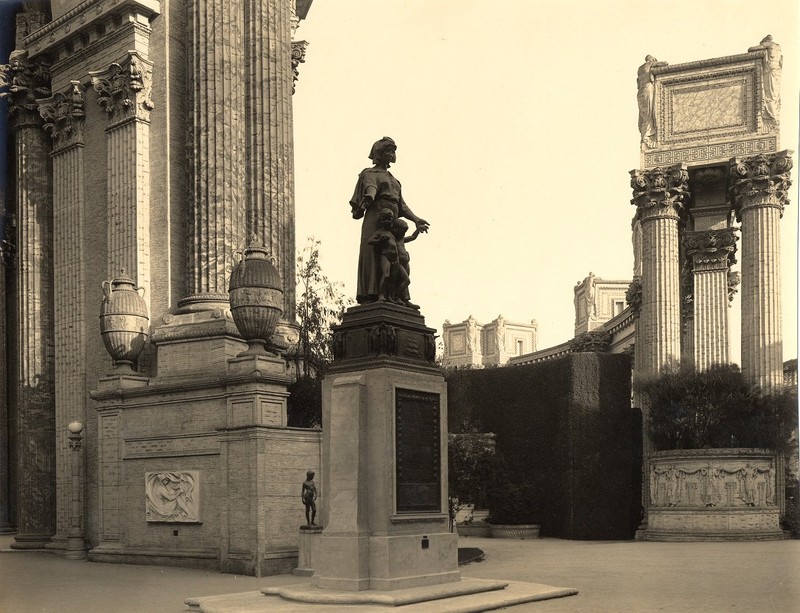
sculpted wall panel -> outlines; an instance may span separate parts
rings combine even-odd
[[[145,473],[146,521],[151,522],[167,522],[200,523],[200,488],[199,471],[185,471],[175,472],[164,471]]]

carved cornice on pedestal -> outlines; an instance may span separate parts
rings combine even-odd
[[[657,167],[645,170],[631,170],[631,186],[633,190],[633,198],[630,202],[642,210],[671,208],[678,213],[683,209],[683,205],[689,193],[688,188],[688,172],[685,164],[678,164],[668,167]]]
[[[309,44],[306,40],[302,40],[300,41],[292,41],[291,46],[291,57],[293,78],[292,89],[292,93],[295,93],[295,89],[296,83],[299,77],[299,64],[305,62],[305,56],[307,48]]]
[[[9,59],[9,64],[0,65],[0,98],[7,98],[9,103],[9,119],[13,128],[35,125],[42,125],[39,116],[37,99],[50,97],[50,74],[49,67],[46,63],[29,61],[27,51],[13,51]]]
[[[737,219],[741,220],[741,213],[743,209],[752,206],[771,206],[780,209],[782,215],[784,206],[789,204],[788,191],[792,184],[790,176],[793,165],[791,153],[788,149],[774,154],[766,155],[762,154],[744,158],[733,158],[730,162],[730,171],[733,182],[731,189],[732,200]]]
[[[49,134],[53,140],[56,150],[61,150],[75,144],[83,144],[84,110],[84,91],[79,81],[70,81],[70,87],[65,93],[59,92],[48,98],[38,100],[39,112],[44,121],[43,130]]]
[[[685,232],[683,236],[683,244],[687,256],[691,259],[695,271],[727,268],[735,262],[736,243],[738,239],[733,228],[692,232]]]
[[[152,63],[146,60],[137,51],[129,51],[127,59],[120,63],[112,63],[107,70],[90,72],[93,86],[98,95],[98,103],[106,112],[109,118],[114,124],[133,118],[149,123],[150,113],[154,106],[151,96],[151,89]]]

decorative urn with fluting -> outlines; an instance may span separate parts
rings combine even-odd
[[[122,268],[119,277],[102,283],[104,297],[101,307],[100,321],[101,335],[106,349],[114,361],[115,369],[135,372],[134,363],[143,350],[149,335],[149,317],[146,303],[139,291],[143,288],[137,288],[133,279],[127,276]]]
[[[268,355],[267,346],[271,344],[271,340],[283,311],[283,287],[278,271],[270,259],[267,250],[263,247],[252,244],[243,251],[243,257],[234,267],[231,273],[229,288],[231,311],[234,321],[241,335],[248,342],[248,349],[238,355]]]

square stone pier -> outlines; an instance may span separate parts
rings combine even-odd
[[[391,590],[460,581],[457,560],[457,535],[450,532],[447,508],[447,402],[445,381],[435,364],[434,330],[425,326],[423,317],[412,309],[384,302],[350,308],[334,332],[334,362],[323,384],[323,480],[326,488],[321,515],[325,524],[320,540],[312,583],[317,588],[342,591]]]

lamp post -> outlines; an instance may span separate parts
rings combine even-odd
[[[69,449],[72,451],[71,456],[71,505],[70,524],[65,555],[67,559],[83,560],[87,559],[87,554],[82,527],[83,522],[82,503],[82,480],[81,476],[83,459],[82,438],[83,424],[77,421],[72,421],[68,426]]]

